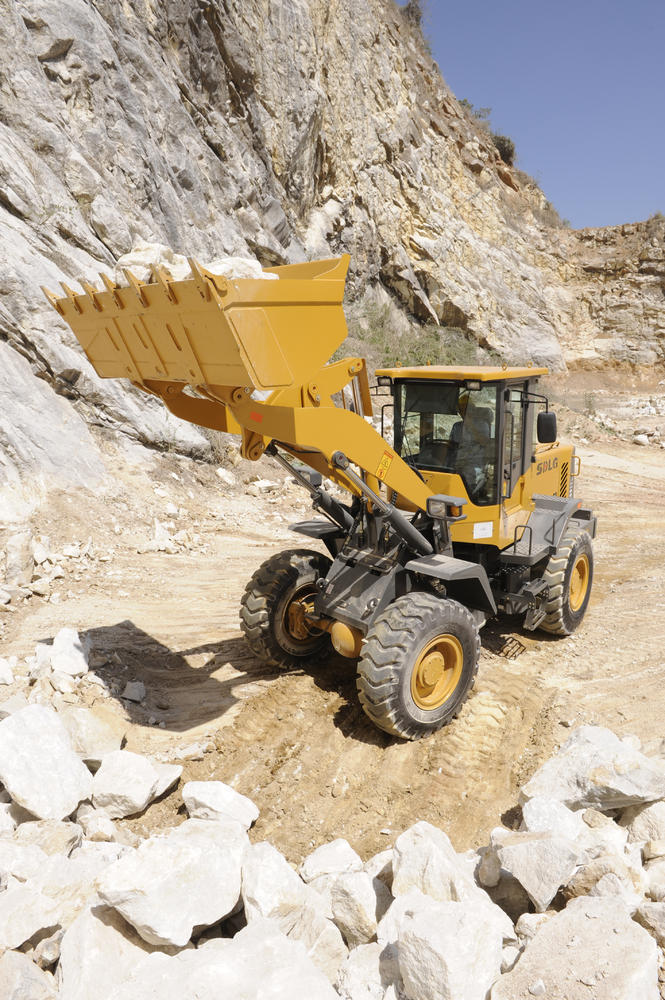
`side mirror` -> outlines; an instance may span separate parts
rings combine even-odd
[[[542,411],[537,414],[537,436],[539,443],[554,443],[557,439],[557,422],[555,413]]]

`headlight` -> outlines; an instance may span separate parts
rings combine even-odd
[[[455,497],[444,495],[435,495],[428,498],[426,502],[426,510],[428,515],[433,518],[440,519],[458,519],[464,516],[462,510],[463,506],[467,502],[465,498]]]

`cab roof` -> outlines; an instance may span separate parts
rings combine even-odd
[[[548,368],[491,366],[480,367],[466,366],[429,366],[382,368],[375,371],[376,376],[388,376],[394,379],[426,379],[448,381],[459,381],[476,380],[484,382],[504,381],[536,377],[548,374]]]

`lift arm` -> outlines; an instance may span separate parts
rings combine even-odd
[[[126,271],[127,288],[102,275],[102,290],[82,281],[83,293],[79,295],[63,283],[63,298],[43,289],[54,309],[69,324],[98,375],[104,378],[126,378],[139,388],[162,399],[172,414],[196,424],[242,436],[242,455],[253,461],[261,457],[272,440],[357,496],[361,490],[332,459],[341,450],[376,494],[382,484],[390,495],[398,493],[418,509],[424,509],[431,490],[371,425],[371,401],[365,361],[355,357],[327,363],[348,334],[342,304],[349,257],[269,269],[275,280],[221,278],[190,258],[192,278],[173,282],[157,267],[150,282],[142,282]]]

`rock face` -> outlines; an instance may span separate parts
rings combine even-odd
[[[493,346],[509,360],[596,364],[615,360],[649,365],[663,357],[665,249],[665,223],[658,220],[606,230],[571,232],[542,224],[544,197],[525,176],[503,164],[489,137],[471,120],[446,86],[413,24],[394,0],[286,0],[267,9],[262,0],[214,0],[193,9],[181,0],[156,0],[148,17],[142,0],[91,5],[84,1],[6,0],[0,31],[0,46],[7,56],[0,88],[0,231],[6,262],[0,281],[0,447],[7,484],[19,489],[22,476],[44,483],[55,474],[73,483],[97,485],[105,470],[85,420],[110,426],[152,443],[207,454],[207,438],[125,383],[98,380],[71,335],[37,291],[40,286],[113,271],[117,258],[146,238],[207,259],[226,254],[257,258],[265,265],[348,252],[353,256],[349,299],[369,298],[418,320],[461,328],[478,344]]]

